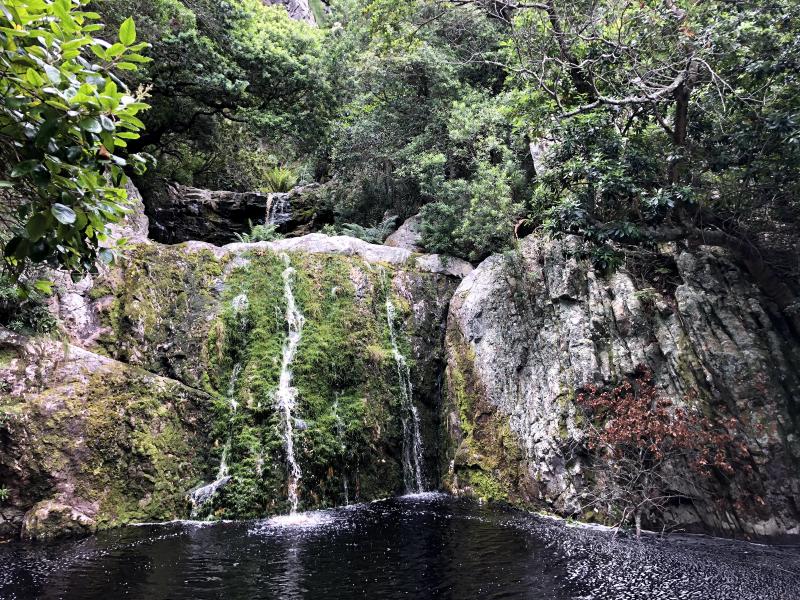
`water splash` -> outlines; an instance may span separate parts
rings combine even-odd
[[[401,409],[402,413],[401,418],[403,430],[403,465],[405,489],[407,493],[424,493],[425,483],[422,466],[423,458],[423,448],[420,431],[420,417],[413,400],[413,386],[411,380],[410,370],[405,357],[399,349],[395,327],[396,309],[392,301],[390,287],[387,283],[385,271],[380,271],[384,284],[386,300],[385,305],[393,357],[396,365],[400,390]]]
[[[192,506],[190,517],[192,519],[197,519],[200,515],[200,511],[205,504],[210,500],[218,490],[229,482],[231,477],[226,475],[218,479],[211,483],[193,490],[189,496],[189,500]]]
[[[289,470],[288,497],[291,507],[291,515],[296,514],[298,506],[298,490],[299,482],[302,477],[302,472],[295,458],[293,434],[294,430],[294,421],[293,412],[296,406],[297,389],[292,386],[292,374],[291,367],[302,337],[302,331],[305,321],[304,317],[297,307],[292,289],[295,271],[292,267],[288,255],[281,254],[286,266],[282,275],[284,283],[284,293],[286,304],[286,312],[285,316],[288,329],[288,336],[284,343],[282,353],[282,361],[278,389],[276,395],[277,405],[282,417],[284,428],[284,442]]]
[[[280,515],[272,517],[261,523],[250,531],[251,534],[262,534],[285,529],[311,529],[330,524],[334,522],[334,516],[328,511],[312,511],[308,512],[292,513],[288,515]]]

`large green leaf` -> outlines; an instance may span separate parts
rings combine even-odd
[[[31,217],[26,224],[26,231],[30,240],[37,241],[42,237],[48,228],[50,220],[46,213],[37,213]]]
[[[73,209],[60,203],[54,203],[51,208],[51,212],[56,219],[61,223],[67,225],[74,223],[76,219],[76,214]]]
[[[136,39],[136,31],[135,24],[132,18],[128,17],[122,24],[120,28],[119,35],[120,42],[126,46],[132,45]]]

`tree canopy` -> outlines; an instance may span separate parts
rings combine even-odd
[[[583,236],[599,266],[612,269],[630,255],[655,256],[662,241],[717,242],[734,250],[783,305],[791,298],[781,275],[797,269],[798,189],[800,185],[800,97],[796,92],[800,70],[800,8],[792,0],[729,2],[580,0],[568,3],[503,0],[338,0],[314,6],[319,27],[291,20],[282,6],[265,6],[260,0],[98,0],[89,5],[111,26],[108,32],[94,28],[99,18],[77,0],[11,2],[1,32],[4,46],[4,153],[14,153],[2,181],[36,200],[26,204],[25,224],[7,253],[12,261],[56,255],[69,268],[92,261],[98,225],[89,215],[117,215],[122,169],[129,166],[146,197],[165,179],[196,186],[237,191],[282,189],[294,182],[326,182],[318,196],[337,231],[385,232],[387,224],[420,212],[424,248],[476,261],[513,246],[517,236],[534,230]],[[102,209],[74,205],[72,185],[101,189]],[[91,183],[58,175],[76,162],[97,176]],[[139,39],[152,45],[142,59],[142,43],[125,44],[135,14]],[[71,96],[86,106],[53,105],[50,94]],[[70,12],[74,28],[54,25],[57,10]],[[142,151],[154,155],[158,165],[141,175]],[[96,94],[69,94],[75,85],[95,85]],[[56,243],[69,233],[76,254]],[[56,222],[59,238],[38,235]],[[51,134],[63,154],[47,150]],[[31,31],[46,26],[48,35],[40,40]]]

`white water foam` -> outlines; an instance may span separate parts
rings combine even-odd
[[[301,340],[305,318],[297,308],[292,287],[295,271],[291,266],[288,254],[281,254],[286,267],[282,275],[284,283],[284,293],[286,304],[286,321],[288,329],[288,335],[283,347],[281,370],[279,380],[279,386],[276,394],[277,406],[281,413],[284,429],[284,443],[289,470],[288,497],[291,507],[291,516],[297,512],[298,504],[298,488],[302,473],[295,456],[293,435],[294,429],[294,419],[293,412],[296,407],[297,390],[292,385],[292,375],[291,366]]]

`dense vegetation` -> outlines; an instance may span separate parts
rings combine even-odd
[[[794,245],[800,182],[800,98],[796,92],[800,67],[800,7],[792,0],[728,2],[578,0],[567,4],[474,0],[335,0],[326,7],[313,3],[319,26],[291,20],[283,9],[254,0],[97,0],[90,5],[109,26],[95,34],[115,43],[113,33],[133,14],[150,60],[134,72],[120,59],[90,53],[100,41],[70,42],[82,33],[60,30],[49,43],[70,45],[68,64],[95,60],[100,71],[117,70],[114,79],[131,90],[144,89],[152,109],[139,115],[146,129],[140,138],[127,140],[127,152],[154,155],[157,164],[136,180],[147,196],[165,179],[212,189],[271,190],[314,180],[327,183],[319,199],[336,222],[329,230],[368,231],[379,240],[388,222],[421,212],[425,248],[476,260],[513,245],[515,237],[538,228],[554,234],[575,233],[589,241],[599,266],[613,268],[626,256],[650,256],[659,242],[681,240],[719,242],[740,254],[778,299],[788,296],[778,275],[797,266]],[[13,6],[79,10],[84,2],[12,1],[0,29],[5,71],[18,69],[2,91],[3,115],[13,115],[22,94],[45,94],[68,85],[65,72],[48,74],[60,59],[19,43]],[[75,232],[88,232],[79,211],[68,260],[45,233],[74,225],[70,211],[78,200],[53,187],[33,190],[15,185],[14,192],[41,199],[32,203],[33,213],[53,216],[26,223],[30,248],[12,241],[5,254],[42,259],[58,254],[61,265],[78,269],[94,258],[91,240],[83,248]],[[81,157],[60,156],[61,165],[76,163],[83,173],[119,172],[118,159],[86,150],[114,132],[109,128],[138,122],[98,105],[100,130],[78,128],[69,135],[89,136]],[[28,135],[15,115],[2,122],[4,153],[21,139],[32,148],[45,146],[53,120],[36,108]],[[24,80],[27,59],[49,64],[32,80]],[[33,162],[23,162],[16,174],[37,187]],[[13,43],[23,48],[22,57],[9,59]],[[80,107],[78,122],[89,124]]]

